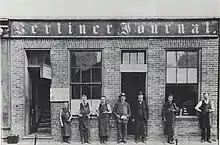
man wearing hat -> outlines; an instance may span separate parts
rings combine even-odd
[[[127,143],[127,125],[129,118],[131,115],[131,111],[129,103],[125,102],[126,98],[125,93],[121,93],[120,97],[119,95],[119,100],[115,105],[113,110],[113,114],[116,116],[117,126],[117,141],[118,143],[122,142]]]

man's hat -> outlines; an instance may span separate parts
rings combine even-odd
[[[120,96],[125,96],[126,97],[125,93],[121,93],[119,97],[120,98],[122,97]]]

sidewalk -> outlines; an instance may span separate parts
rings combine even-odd
[[[128,143],[126,144],[122,143],[118,144],[115,142],[110,142],[107,144],[101,144],[98,142],[91,142],[91,144],[82,144],[85,145],[136,145],[134,144],[139,145],[146,145],[144,144],[149,145],[172,145],[165,142],[159,141],[150,141],[150,140],[145,143],[145,144],[141,142],[136,144],[134,141],[128,141]],[[58,142],[50,141],[52,142],[48,141],[40,141],[35,144],[37,145],[83,145],[79,142],[71,142],[70,144]],[[207,143],[209,142],[202,143],[198,141],[181,141],[177,144],[180,145],[218,145],[218,141],[214,141],[211,143]],[[34,141],[28,141],[22,140],[17,144],[8,144],[11,145],[34,145]],[[8,145],[5,141],[2,145]]]

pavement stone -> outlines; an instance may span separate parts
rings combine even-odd
[[[106,144],[101,144],[98,142],[91,142],[91,144],[82,144],[85,145],[171,145],[163,141],[159,141],[153,140],[155,141],[147,141],[145,144],[141,142],[140,143],[136,143],[133,141],[128,141],[126,144],[122,143],[118,144],[115,142],[110,142]],[[79,142],[71,142],[70,144],[66,143],[57,142],[53,141],[39,141],[35,144],[38,145],[83,145]],[[218,141],[215,141],[211,143],[205,142],[206,143],[202,143],[199,141],[181,141],[176,145],[217,145],[219,144]],[[20,141],[16,144],[7,144],[7,142],[3,142],[2,145],[34,145],[34,141],[26,141],[22,140]]]

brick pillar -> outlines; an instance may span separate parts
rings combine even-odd
[[[66,44],[62,41],[58,40],[53,40],[51,41],[50,42],[51,52],[50,56],[52,67],[52,79],[51,88],[69,88],[68,81],[69,83],[68,76],[68,52]],[[61,128],[60,124],[59,115],[60,111],[63,106],[63,101],[54,101],[49,103],[51,103],[51,133],[54,140],[58,141],[62,141]],[[69,101],[69,96],[66,96],[65,100]]]
[[[159,40],[149,40],[148,57],[148,97],[149,113],[148,130],[148,134],[150,138],[163,134],[163,126],[161,114],[162,108],[165,98],[165,51],[163,47],[163,43]]]
[[[120,49],[117,42],[113,40],[114,41],[109,41],[107,42],[103,51],[103,80],[104,95],[108,96],[107,97],[107,99],[110,104],[112,109],[113,109],[115,103],[118,98],[119,95],[121,90],[121,84],[120,65]],[[110,121],[110,140],[115,140],[117,135],[116,128],[114,121],[114,116]]]
[[[23,44],[22,40],[11,40],[10,44],[11,52],[11,118],[12,134],[17,134],[21,136],[19,137],[23,137],[24,135],[24,128],[25,120],[24,116],[25,112],[24,85],[24,66],[25,68],[24,61],[24,53]]]
[[[219,57],[218,50],[218,39],[209,39],[203,41],[202,56],[202,64],[201,62],[202,68],[202,73],[201,71],[202,78],[201,83],[202,87],[201,94],[205,92],[208,92],[211,100],[212,100],[215,108],[215,111],[213,112],[212,121],[213,119],[212,128],[212,135],[215,136],[217,135],[217,117],[218,117],[217,113],[217,109],[218,101],[217,103],[218,91],[218,55]]]

